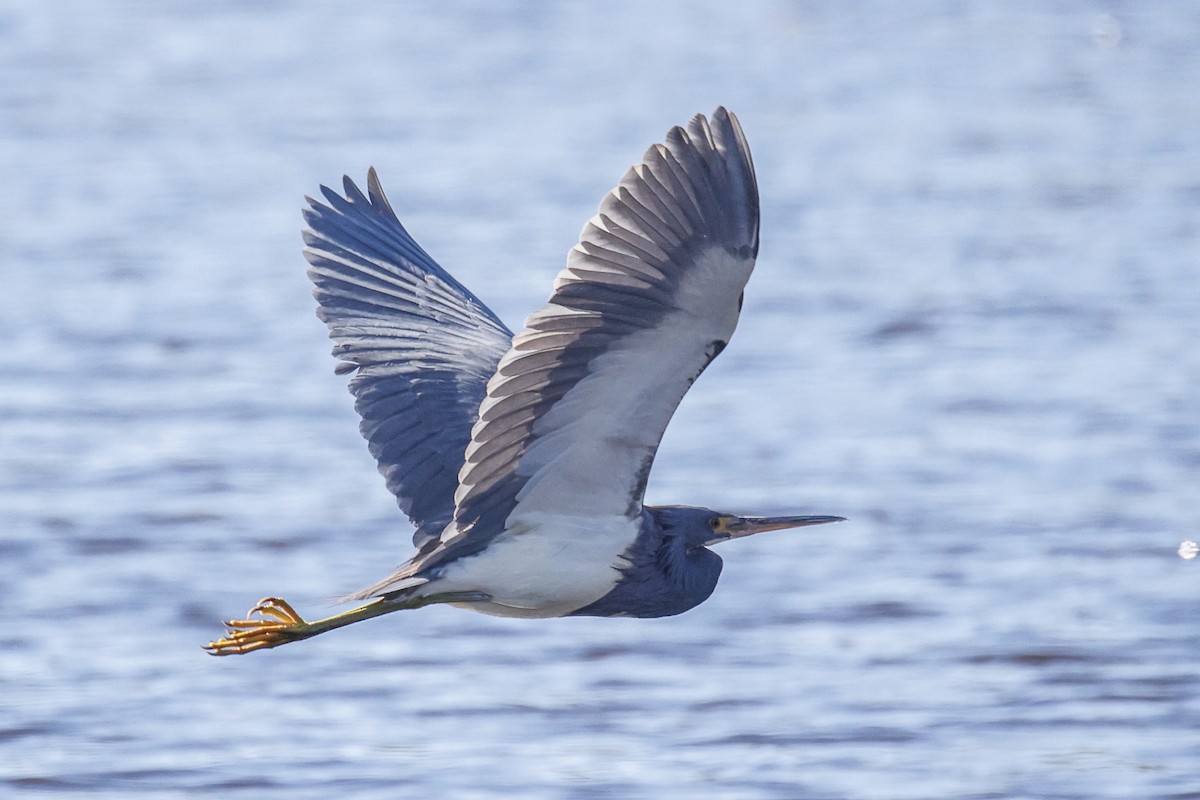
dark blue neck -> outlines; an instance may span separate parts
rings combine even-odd
[[[656,509],[650,508],[643,512],[642,528],[637,539],[624,556],[631,564],[621,571],[621,580],[610,592],[599,600],[572,613],[573,616],[618,616],[644,618],[672,616],[682,613],[705,601],[715,589],[722,567],[722,560],[717,554],[703,547],[689,546],[684,536],[666,531],[654,513]]]

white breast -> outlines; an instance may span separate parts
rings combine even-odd
[[[494,599],[489,603],[461,604],[464,608],[498,616],[537,618],[563,616],[597,601],[609,592],[621,577],[619,570],[628,563],[621,556],[636,540],[641,520],[622,517],[588,517],[534,512],[510,516],[505,533],[493,539],[482,553],[451,562],[441,577],[422,587],[421,595],[463,591],[485,592]]]

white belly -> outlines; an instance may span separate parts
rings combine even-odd
[[[423,595],[462,591],[484,592],[492,597],[492,602],[455,604],[463,608],[499,616],[539,618],[563,616],[591,604],[608,593],[621,577],[619,570],[628,563],[621,556],[635,541],[641,521],[618,517],[579,517],[538,512],[510,518],[506,531],[495,539],[480,554],[460,559],[448,565],[442,576],[420,588]]]

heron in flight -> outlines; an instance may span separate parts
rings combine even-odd
[[[605,198],[570,252],[546,305],[533,312],[517,335],[424,251],[400,224],[372,168],[365,194],[347,177],[342,195],[322,186],[325,203],[309,199],[304,237],[315,297],[354,395],[364,437],[400,507],[415,525],[416,554],[387,577],[346,599],[369,601],[351,611],[307,622],[280,598],[265,598],[205,649],[215,655],[240,654],[293,642],[383,614],[440,603],[507,617],[616,616],[650,618],[680,614],[705,601],[715,589],[723,561],[709,546],[756,533],[840,521],[836,516],[745,517],[697,507],[643,505],[647,477],[666,426],[687,389],[726,345],[734,331],[759,244],[759,199],[750,151],[736,116],[719,107],[709,119],[699,114],[652,147]]]

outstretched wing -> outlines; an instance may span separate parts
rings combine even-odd
[[[420,248],[400,223],[386,199],[374,169],[369,170],[366,196],[349,178],[344,178],[344,197],[322,185],[325,204],[309,198],[310,208],[303,213],[308,226],[303,235],[320,318],[328,324],[340,373],[355,372],[349,384],[362,420],[360,429],[400,507],[418,527],[413,540],[419,548],[436,538],[452,517],[457,478],[488,379],[511,344],[512,332],[483,304]]]
[[[639,515],[649,470],[670,417],[690,385],[725,346],[736,326],[744,287],[750,275],[758,249],[759,211],[757,186],[749,150],[736,118],[719,107],[709,120],[699,114],[646,153],[642,163],[630,169],[583,230],[546,306],[533,313],[499,364],[475,423],[456,495],[455,526],[444,533],[442,547],[425,566],[479,549],[506,528],[519,533],[518,517],[531,514],[596,515]]]

